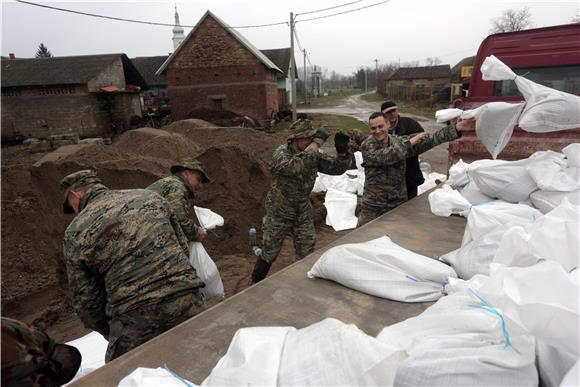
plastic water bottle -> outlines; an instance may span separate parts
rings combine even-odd
[[[256,229],[252,226],[250,226],[248,234],[249,236],[249,247],[250,251],[253,251],[253,248],[256,244]]]
[[[429,175],[431,172],[431,165],[427,162],[420,162],[420,169],[423,173],[425,176],[429,176]]]
[[[256,245],[255,244],[252,248],[253,253],[257,256],[261,256],[262,253],[262,249]]]

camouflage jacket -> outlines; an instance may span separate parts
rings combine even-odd
[[[310,149],[300,152],[294,152],[290,144],[285,144],[280,146],[274,151],[270,167],[271,174],[273,179],[271,191],[275,193],[287,203],[297,204],[301,204],[309,201],[309,196],[312,191],[318,171],[330,175],[340,175],[350,168],[355,168],[354,159],[351,155],[340,155],[336,158]]]
[[[31,386],[40,386],[47,385],[48,380],[47,374],[55,374],[62,368],[61,364],[51,358],[53,352],[56,344],[49,336],[37,329],[19,321],[3,317],[1,319],[1,356],[2,386],[22,386],[26,387]]]
[[[87,328],[95,330],[107,337],[109,329],[109,321],[118,315],[148,305],[156,304],[189,293],[204,285],[188,261],[188,241],[166,201],[150,190],[110,190],[99,184],[90,188],[81,200],[79,213],[65,231],[64,244],[64,256],[74,309]]]
[[[410,136],[403,136],[389,135],[388,145],[377,141],[373,136],[369,136],[363,143],[361,147],[363,158],[363,165],[365,169],[365,181],[363,199],[363,205],[391,210],[407,200],[406,177],[406,158],[420,154],[442,143],[457,139],[460,135],[454,126],[448,126],[432,134],[426,134],[422,141],[413,147],[410,142]]]
[[[171,208],[175,214],[182,229],[185,234],[190,241],[198,241],[198,231],[200,227],[196,223],[197,218],[194,209],[194,194],[184,180],[180,175],[173,175],[165,178],[161,179],[150,185],[147,189],[154,191],[163,197],[168,201]]]

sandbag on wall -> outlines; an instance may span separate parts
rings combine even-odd
[[[431,211],[435,215],[445,217],[455,214],[467,217],[470,209],[471,205],[459,192],[454,190],[448,185],[443,185],[441,188],[434,191],[429,194],[428,199]]]
[[[243,328],[237,331],[226,353],[214,368],[202,385],[231,386],[333,386],[337,385],[360,386],[392,385],[397,364],[406,354],[396,347],[367,335],[355,326],[346,324],[331,318],[298,330],[292,327],[265,327]]]
[[[580,128],[580,97],[544,86],[527,79],[522,76],[518,76],[506,65],[494,56],[492,55],[487,57],[481,65],[482,80],[513,80],[526,101],[526,106],[519,119],[519,125],[523,130],[541,133],[571,129]]]
[[[580,205],[580,189],[574,191],[568,192],[550,191],[540,190],[533,192],[530,196],[530,200],[534,207],[535,207],[543,213],[545,214],[551,211],[558,206],[565,200],[567,200],[571,203],[576,205]]]
[[[384,328],[376,338],[381,341],[404,348],[409,356],[398,365],[394,386],[532,386],[538,383],[537,371],[534,365],[534,339],[519,326],[508,319],[500,317],[498,311],[491,306],[483,304],[479,299],[465,291],[442,298],[418,316]]]
[[[405,302],[417,302],[434,301],[442,296],[445,283],[449,277],[458,277],[453,269],[439,261],[415,253],[397,245],[387,236],[362,243],[340,245],[332,248],[325,252],[313,266],[308,273],[308,277],[313,278],[317,277],[332,280],[350,288],[372,295],[393,300]]]
[[[326,224],[333,227],[335,231],[339,231],[349,229],[357,227],[358,219],[355,214],[357,203],[357,196],[354,194],[337,190],[332,188],[329,188],[325,196],[324,205],[327,211]]]

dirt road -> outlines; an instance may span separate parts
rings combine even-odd
[[[362,94],[349,96],[342,104],[335,106],[312,108],[307,108],[297,109],[301,113],[318,113],[344,115],[355,118],[366,123],[369,116],[374,112],[380,110],[380,104],[371,103],[366,101],[361,98]],[[425,161],[431,164],[432,170],[441,173],[447,173],[447,152],[448,148],[447,144],[442,144],[421,155],[420,157],[421,161]],[[427,132],[433,133],[444,126],[424,117],[405,113],[404,111],[399,111],[400,115],[416,119]]]

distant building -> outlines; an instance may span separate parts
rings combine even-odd
[[[290,105],[292,103],[291,92],[291,82],[290,63],[291,55],[290,48],[282,48],[278,49],[273,49],[259,50],[265,55],[283,72],[279,75],[277,84],[278,90],[278,103],[280,108]],[[298,74],[296,64],[294,61],[294,75],[297,80]]]
[[[2,99],[1,117],[2,121],[1,131],[2,139],[20,139],[30,137],[44,138],[52,134],[78,133],[81,138],[86,137],[111,136],[129,128],[132,116],[141,116],[140,89],[146,86],[146,82],[125,54],[96,55],[25,59],[2,59],[1,87]]]
[[[143,102],[143,107],[145,112],[152,111],[161,114],[169,113],[171,109],[167,88],[167,83],[166,76],[163,74],[156,75],[156,72],[167,59],[168,55],[163,56],[143,57],[132,58],[131,60],[133,64],[145,80],[148,88],[142,90]]]
[[[449,99],[449,92],[451,72],[449,65],[439,65],[435,66],[413,67],[400,68],[391,75],[386,82],[386,88],[387,96],[398,101],[415,101],[439,99]]]
[[[171,103],[172,118],[177,120],[187,118],[190,112],[198,108],[220,109],[232,111],[241,115],[246,115],[259,119],[269,119],[278,109],[277,86],[278,78],[283,72],[269,59],[234,29],[230,27],[208,10],[185,39],[160,67],[156,74],[167,74],[168,93]]]
[[[475,60],[475,56],[471,56],[463,59],[454,66],[451,70],[451,100],[462,97],[467,95],[472,74],[473,66]]]

